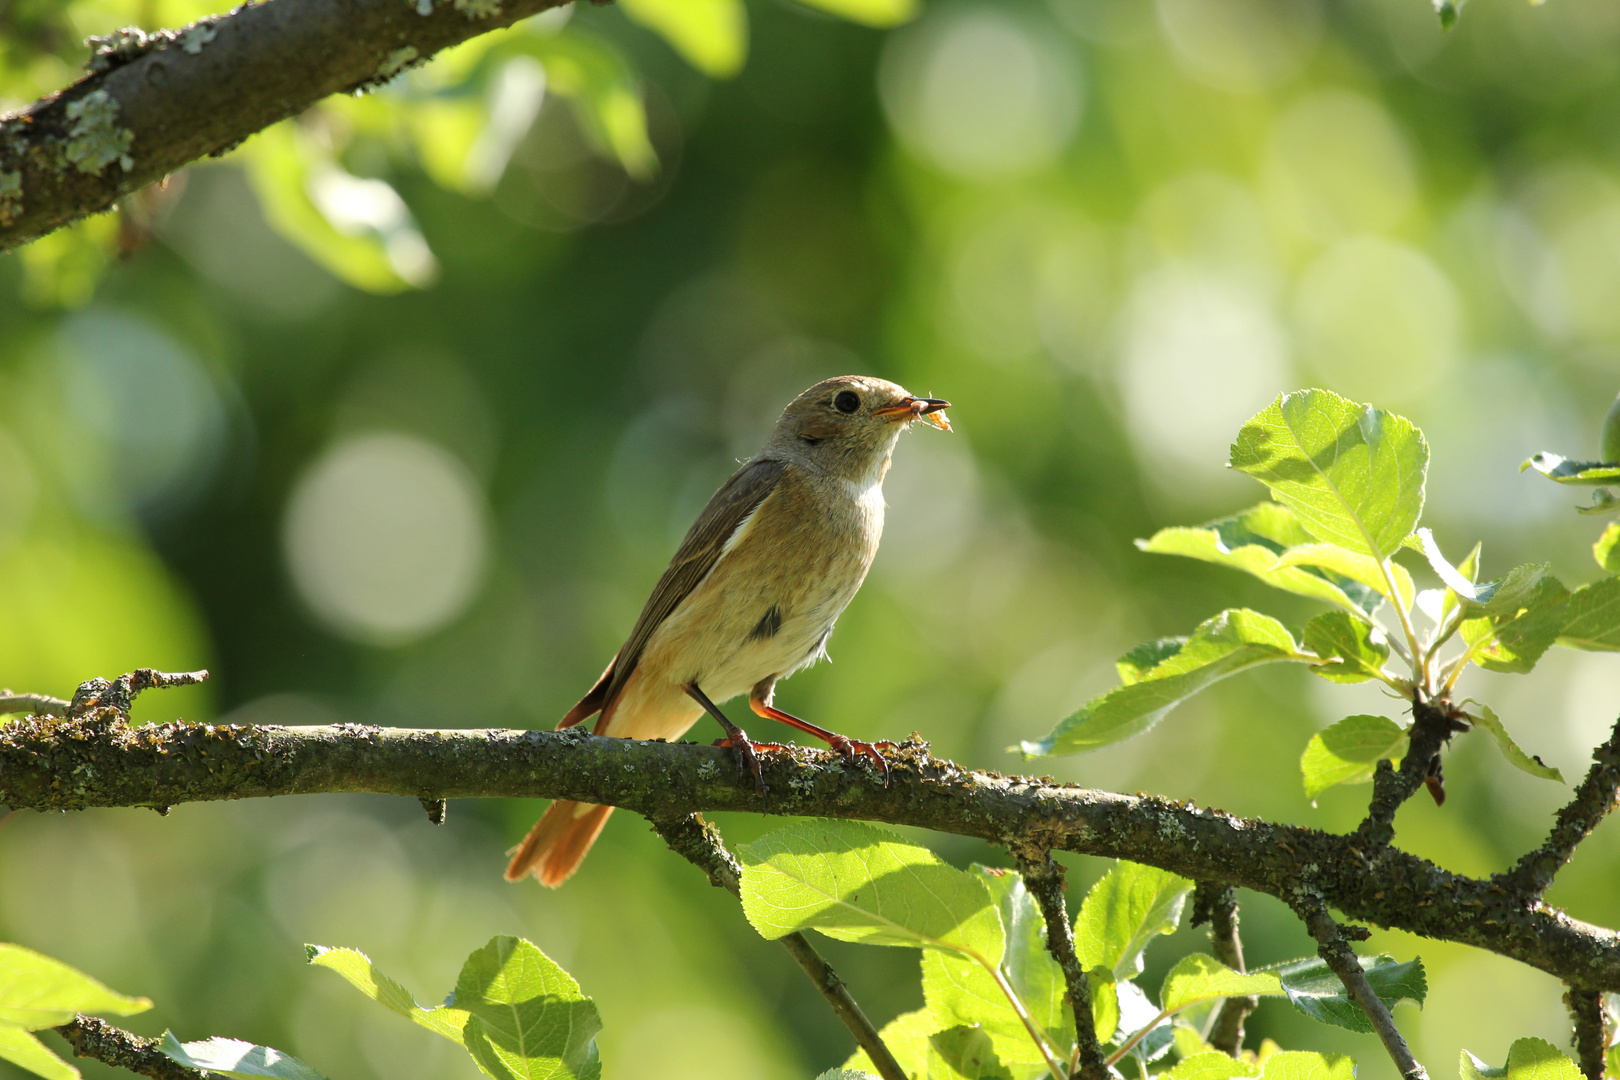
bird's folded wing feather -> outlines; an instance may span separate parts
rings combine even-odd
[[[688,533],[649,598],[617,660],[603,702],[609,706],[628,681],[653,633],[714,568],[734,533],[776,488],[785,470],[784,462],[757,458],[742,466],[713,496]]]

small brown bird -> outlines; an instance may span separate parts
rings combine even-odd
[[[661,576],[626,642],[593,688],[559,722],[562,730],[600,713],[594,734],[633,739],[678,739],[706,712],[719,722],[745,776],[751,772],[763,796],[765,790],[754,749],[756,745],[716,705],[747,691],[753,712],[821,738],[851,761],[858,750],[888,771],[878,745],[852,740],[772,707],[775,683],[822,657],[834,623],[860,587],[878,548],[885,510],[881,489],[900,432],[919,418],[949,432],[944,400],[914,397],[894,383],[872,377],[844,376],[817,383],[788,404],[768,441],[712,497]],[[505,873],[513,882],[532,872],[545,886],[556,887],[573,874],[602,829],[613,807],[561,799],[553,803],[519,846]]]

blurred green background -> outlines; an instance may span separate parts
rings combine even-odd
[[[1454,558],[1483,538],[1487,576],[1534,558],[1573,585],[1599,576],[1576,492],[1517,471],[1535,450],[1595,457],[1598,423],[1620,378],[1620,7],[1609,0],[1474,0],[1449,34],[1422,0],[1020,0],[933,2],[893,31],[858,25],[780,0],[748,3],[746,65],[712,79],[619,7],[585,8],[468,48],[362,99],[340,99],[99,219],[0,260],[0,685],[53,694],[139,666],[214,671],[207,687],[146,695],[137,717],[548,728],[598,675],[694,514],[795,392],[832,373],[871,372],[953,401],[954,436],[919,428],[897,450],[883,551],[820,665],[780,689],[784,707],[854,736],[926,735],[937,752],[976,768],[1022,769],[1005,750],[1114,684],[1117,654],[1240,603],[1300,624],[1316,609],[1227,570],[1137,553],[1131,539],[1259,502],[1260,486],[1223,468],[1236,427],[1283,390],[1314,384],[1409,415],[1433,445],[1427,520]],[[605,1076],[806,1078],[848,1056],[851,1041],[794,966],[632,814],[617,814],[579,876],[557,893],[501,881],[503,857],[544,804],[457,801],[441,829],[401,799],[315,797],[52,816],[18,812],[0,821],[0,933],[159,1002],[133,1029],[248,1038],[296,1053],[336,1080],[473,1077],[467,1057],[304,964],[301,942],[359,947],[427,1002],[450,989],[462,958],[496,932],[528,936],[567,968],[600,1005]],[[1375,691],[1273,668],[1221,685],[1130,744],[1034,766],[1061,779],[1337,830],[1359,821],[1367,787],[1303,798],[1296,762],[1310,733],[1351,712],[1399,713]],[[1499,1063],[1517,1035],[1568,1041],[1556,981],[1510,961],[1389,932],[1370,944],[1429,966],[1429,1005],[1396,1014],[1434,1076],[1450,1076],[1460,1047]],[[1450,751],[1446,807],[1415,799],[1399,817],[1399,843],[1462,873],[1494,872],[1541,837],[1563,789],[1516,772],[1476,735]],[[1620,659],[1554,650],[1531,677],[1470,676],[1522,745],[1576,778],[1620,709]],[[125,24],[178,25],[206,3],[0,3],[0,111],[71,81],[79,37]],[[827,944],[828,954],[879,1023],[920,1003],[914,952]],[[1620,924],[1620,834],[1611,823],[1584,846],[1549,898],[1583,920]],[[1394,1075],[1377,1044],[1264,1003],[1250,1037],[1355,1054],[1364,1078]],[[1287,960],[1311,949],[1285,908],[1244,895],[1249,961]],[[687,50],[718,76],[741,64],[734,27]],[[1004,853],[951,837],[922,837],[955,862],[1008,863]],[[1204,936],[1186,929],[1150,951],[1146,986]],[[621,109],[642,100],[657,169]],[[722,819],[734,842],[766,830],[767,818]],[[1069,858],[1076,885],[1100,876],[1100,862]]]

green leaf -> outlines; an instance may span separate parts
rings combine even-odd
[[[1100,964],[1086,970],[1094,1028],[1100,1041],[1107,1042],[1117,1031],[1120,1020],[1120,1009],[1117,980],[1109,969]]]
[[[1045,921],[1019,874],[976,866],[972,869],[985,883],[997,905],[1005,931],[1005,945],[1000,971],[1023,1003],[1032,1021],[1058,1044],[1066,1046],[1074,1042],[1073,1013],[1066,999],[1066,987],[1061,970],[1046,949]],[[947,1026],[981,1025],[1001,1062],[1011,1064],[1044,1064],[1044,1059],[994,977],[979,964],[951,951],[927,950],[922,957],[922,986],[927,1007]]]
[[[907,21],[914,17],[919,7],[918,0],[802,0],[806,5],[855,22],[876,27],[891,27]]]
[[[1353,1059],[1345,1055],[1297,1051],[1275,1051],[1266,1058],[1261,1080],[1354,1080],[1355,1075]]]
[[[1235,515],[1194,527],[1177,527],[1160,530],[1151,539],[1135,541],[1142,551],[1184,556],[1245,571],[1274,588],[1332,603],[1349,610],[1370,614],[1380,604],[1379,593],[1357,581],[1314,567],[1300,565],[1279,567],[1279,557],[1289,549],[1311,544],[1312,539],[1287,507],[1277,502],[1264,502]]]
[[[301,130],[295,121],[286,121],[263,130],[242,147],[238,154],[268,222],[279,232],[334,275],[361,290],[386,294],[429,284],[437,272],[436,262],[399,195],[383,181],[355,177],[342,170],[323,143]],[[318,205],[314,195],[324,193],[325,202]]]
[[[1178,925],[1184,903],[1194,884],[1190,880],[1161,869],[1119,860],[1090,891],[1083,902],[1075,927],[1077,957],[1086,970],[1101,965],[1121,981],[1133,978],[1142,971],[1142,953],[1155,935],[1173,933]]]
[[[1620,651],[1620,578],[1611,577],[1580,587],[1569,595],[1563,623],[1557,638],[1558,644],[1588,651]]]
[[[1167,1080],[1230,1080],[1260,1076],[1260,1067],[1241,1058],[1234,1058],[1218,1051],[1208,1051],[1183,1057],[1165,1076]]]
[[[1542,575],[1527,603],[1517,610],[1510,609],[1463,620],[1458,631],[1468,647],[1468,658],[1487,670],[1502,672],[1523,673],[1530,671],[1565,628],[1569,617],[1568,606],[1570,594],[1556,578]]]
[[[760,934],[769,939],[812,928],[837,939],[883,945],[956,949],[997,965],[1003,957],[1004,936],[1000,914],[982,878],[947,865],[929,850],[909,843],[891,831],[855,821],[806,820],[783,827],[739,849],[743,871],[741,893],[745,915]]]
[[[712,78],[729,78],[741,70],[747,53],[748,31],[746,10],[741,0],[620,0],[620,7],[634,20],[658,33],[699,71]]]
[[[66,964],[19,945],[0,942],[0,1024],[9,1024],[28,1030],[38,1030],[66,1023],[79,1013],[127,1016],[152,1008],[150,999],[121,994]]]
[[[1344,718],[1310,738],[1300,763],[1306,796],[1312,798],[1333,785],[1364,782],[1372,780],[1378,761],[1385,759],[1397,762],[1405,755],[1407,736],[1406,731],[1393,721],[1381,716],[1360,714]]]
[[[908,1077],[923,1078],[928,1077],[929,1057],[932,1051],[928,1038],[946,1025],[928,1009],[924,1008],[899,1015],[878,1031],[880,1038]],[[843,1066],[846,1070],[873,1071],[874,1066],[864,1050],[857,1048]]]
[[[1246,609],[1228,609],[1200,624],[1182,647],[1131,683],[1098,696],[1058,724],[1044,739],[1019,745],[1026,758],[1086,752],[1110,745],[1149,729],[1181,701],[1235,673],[1262,664],[1286,660],[1312,663],[1316,658],[1301,651],[1286,628],[1274,618]]]
[[[1382,560],[1395,551],[1415,527],[1424,504],[1424,487],[1429,451],[1421,432],[1405,418],[1353,402],[1325,390],[1311,389],[1283,395],[1242,427],[1232,448],[1230,465],[1267,483],[1275,497],[1293,510],[1301,525],[1317,539]]]
[[[658,160],[649,138],[640,85],[630,65],[609,41],[571,26],[566,32],[548,36],[529,34],[511,35],[501,48],[534,56],[546,68],[547,90],[571,98],[585,135],[603,152],[612,155],[634,179],[648,180],[657,172]]]
[[[445,1006],[423,1009],[402,985],[378,970],[366,955],[354,949],[305,944],[308,962],[334,971],[366,995],[392,1011],[458,1044],[463,1044],[463,1033],[469,1014],[461,1009]]]
[[[929,1037],[932,1054],[945,1069],[930,1069],[929,1080],[957,1080],[1013,1080],[1012,1073],[1000,1062],[988,1033],[977,1027],[961,1025],[937,1033]]]
[[[1576,1063],[1551,1043],[1537,1038],[1523,1038],[1514,1041],[1510,1047],[1506,1068],[1492,1068],[1465,1049],[1460,1053],[1459,1070],[1462,1080],[1481,1080],[1503,1078],[1510,1080],[1582,1080],[1582,1075]]]
[[[1470,721],[1490,732],[1503,755],[1514,766],[1533,776],[1562,783],[1563,779],[1559,770],[1544,764],[1538,756],[1527,755],[1517,746],[1506,732],[1499,718],[1489,707],[1475,703],[1476,713],[1468,713]]]
[[[500,934],[467,958],[452,996],[450,1005],[468,1013],[463,1042],[481,1069],[498,1080],[596,1080],[602,1071],[595,1039],[602,1025],[593,1001],[581,993],[577,982],[530,941]]]
[[[1373,1030],[1363,1011],[1349,997],[1341,981],[1319,957],[1310,957],[1289,963],[1270,966],[1263,970],[1274,971],[1280,976],[1284,990],[1294,1007],[1314,1020],[1369,1034]],[[1410,1001],[1421,1007],[1427,993],[1426,977],[1420,959],[1398,964],[1391,956],[1382,955],[1357,957],[1376,996],[1391,1010],[1399,1001]]]
[[[1263,971],[1250,974],[1239,973],[1208,954],[1194,953],[1183,957],[1166,976],[1160,994],[1160,1008],[1167,1013],[1174,1013],[1196,1004],[1228,997],[1256,995],[1280,995],[1284,993],[1279,977],[1275,972]]]
[[[1606,1056],[1606,1071],[1609,1076],[1620,1076],[1620,1043],[1610,1047]]]
[[[1288,549],[1277,561],[1280,568],[1307,566],[1332,572],[1340,578],[1354,581],[1410,611],[1415,597],[1415,588],[1409,572],[1401,564],[1390,562],[1389,569],[1397,591],[1392,595],[1389,583],[1385,581],[1378,560],[1332,543],[1314,543]]]
[[[1337,663],[1313,666],[1312,671],[1319,676],[1334,682],[1349,683],[1362,682],[1380,675],[1390,655],[1389,643],[1381,630],[1343,611],[1329,611],[1315,617],[1303,628],[1302,639],[1305,646],[1327,661],[1337,659]]]
[[[326,1080],[321,1074],[299,1059],[275,1049],[240,1040],[218,1037],[183,1044],[169,1031],[165,1031],[158,1048],[162,1053],[183,1066],[233,1078],[267,1077],[276,1080]]]
[[[1477,541],[1472,551],[1454,568],[1459,576],[1471,586],[1477,581],[1479,562],[1483,545]],[[1465,601],[1462,596],[1448,586],[1442,600],[1440,623],[1444,625],[1453,613]]]
[[[1521,472],[1532,469],[1560,483],[1580,485],[1605,485],[1620,484],[1620,464],[1574,460],[1549,452],[1541,452],[1526,460],[1521,466]]]
[[[1620,551],[1615,550],[1620,543],[1620,522],[1615,522],[1608,525],[1593,546],[1594,557],[1601,568],[1612,573],[1620,573]]]
[[[1116,661],[1116,667],[1123,685],[1131,685],[1139,681],[1161,663],[1179,653],[1189,640],[1184,636],[1160,638],[1138,645]]]
[[[81,1074],[79,1070],[59,1057],[42,1043],[28,1030],[9,1024],[0,1024],[0,1060],[8,1061],[47,1080],[80,1080]]]

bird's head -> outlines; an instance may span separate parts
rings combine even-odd
[[[800,394],[785,409],[770,440],[780,449],[854,481],[882,474],[900,432],[919,419],[948,432],[951,428],[942,411],[950,406],[948,401],[913,396],[897,384],[868,376],[842,376],[822,381]]]

